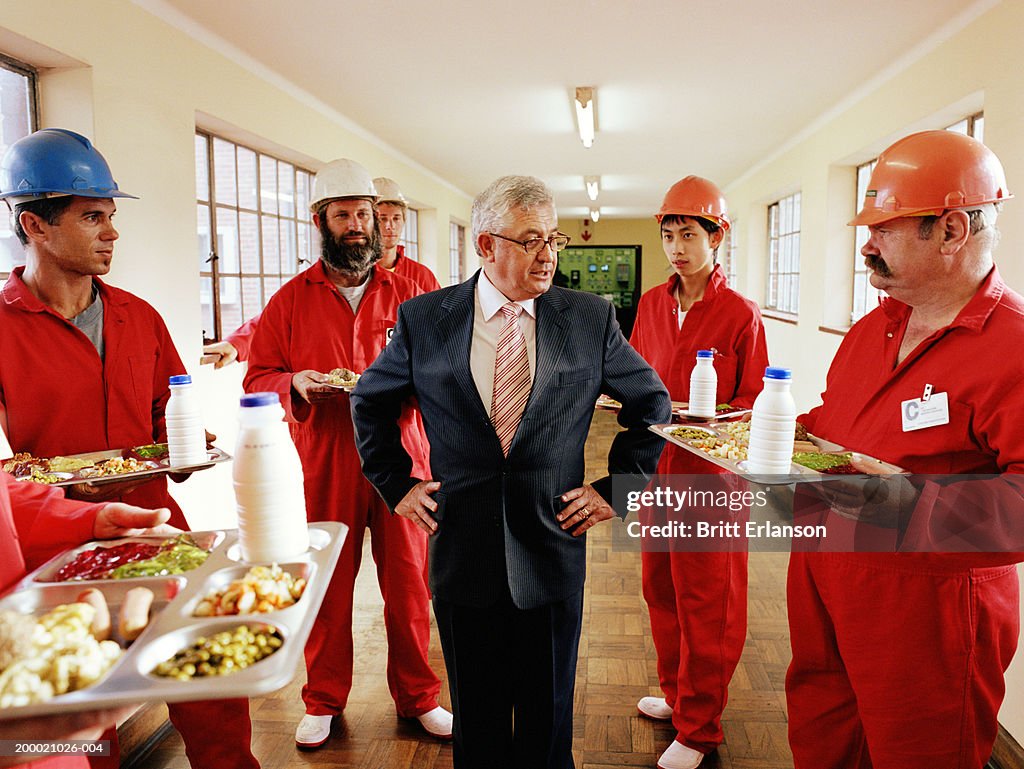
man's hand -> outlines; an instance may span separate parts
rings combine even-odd
[[[854,454],[851,459],[851,465],[863,476],[833,476],[828,480],[807,484],[838,516],[883,528],[904,529],[920,494],[907,477],[889,470],[878,461]]]
[[[167,508],[147,509],[120,503],[111,503],[100,509],[94,523],[93,536],[98,539],[138,536],[145,534],[173,534],[179,531],[173,527],[165,525],[170,516],[170,512]]]
[[[419,481],[395,507],[395,513],[409,519],[419,527],[431,535],[436,532],[438,524],[432,516],[438,509],[438,505],[431,495],[440,489],[442,483],[434,481]]]
[[[219,369],[236,361],[238,357],[238,352],[234,345],[226,341],[222,341],[203,346],[203,355],[217,355],[219,359],[214,362],[215,369]]]
[[[561,495],[561,500],[566,503],[566,507],[556,516],[563,530],[571,530],[573,537],[578,537],[599,522],[615,517],[615,511],[589,483],[583,486],[569,491]]]
[[[293,375],[291,386],[299,396],[308,403],[313,404],[319,401],[335,398],[343,394],[343,390],[327,386],[328,376],[323,373],[312,370],[304,370]]]

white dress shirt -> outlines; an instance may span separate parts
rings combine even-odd
[[[481,269],[475,292],[474,322],[470,354],[470,371],[486,412],[491,413],[497,340],[504,321],[504,315],[499,311],[509,300],[496,288]],[[525,339],[532,383],[536,367],[536,327],[535,298],[516,302],[524,308],[519,317],[519,323]]]

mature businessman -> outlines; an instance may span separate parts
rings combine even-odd
[[[552,193],[539,179],[510,175],[497,180],[473,201],[472,234],[484,268],[467,282],[409,300],[400,307],[393,339],[362,378],[351,399],[363,470],[393,511],[411,519],[430,533],[430,583],[455,714],[455,769],[571,769],[573,683],[580,631],[585,564],[585,531],[616,514],[610,505],[613,474],[640,486],[656,467],[663,443],[646,427],[670,419],[670,400],[659,378],[623,339],[611,305],[598,297],[552,286],[559,251],[569,242],[558,230]],[[611,444],[607,477],[584,485],[584,446],[597,396],[603,392],[623,402],[618,422],[624,427]],[[397,422],[404,399],[417,397],[431,447],[431,479],[412,478],[410,459],[401,446]]]

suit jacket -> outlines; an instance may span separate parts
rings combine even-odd
[[[598,395],[604,392],[623,403],[618,422],[627,429],[616,436],[609,452],[608,475],[592,485],[612,503],[612,475],[616,475],[616,492],[621,498],[621,484],[641,489],[656,468],[664,441],[646,427],[670,421],[670,400],[660,378],[624,339],[609,302],[587,293],[554,287],[536,300],[536,368],[532,390],[507,459],[472,379],[469,361],[478,274],[464,283],[417,297],[401,304],[392,341],[361,378],[351,398],[357,445],[365,474],[392,510],[419,480],[411,476],[412,461],[401,445],[398,419],[404,400],[417,397],[431,448],[431,478],[442,483],[436,495],[438,530],[430,539],[430,587],[436,596],[456,604],[486,607],[510,592],[518,608],[532,608],[564,599],[582,589],[585,575],[585,536],[575,538],[560,529],[555,516],[563,506],[558,496],[584,482],[584,446]]]

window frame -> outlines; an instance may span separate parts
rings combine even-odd
[[[6,70],[24,78],[27,82],[27,96],[26,113],[28,132],[21,136],[14,137],[15,142],[39,129],[40,121],[39,116],[38,71],[31,65],[0,52],[0,69]],[[21,250],[21,245],[14,234],[10,216],[6,216],[2,226],[5,232],[9,231],[12,242],[17,248]],[[6,281],[10,274],[8,270],[0,270],[0,281]],[[18,253],[13,253],[11,263],[12,268],[19,264]],[[7,207],[6,203],[0,202],[0,211],[6,212]],[[4,146],[0,144],[0,157],[5,150]]]
[[[798,190],[769,204],[766,209],[767,241],[768,247],[766,299],[764,308],[769,314],[795,321],[799,313],[800,245],[802,221],[802,191]],[[788,209],[791,221],[788,225],[784,221]],[[789,230],[783,231],[783,226],[792,226]]]
[[[466,250],[466,235],[467,227],[454,220],[450,220],[449,235],[449,285],[456,285],[464,281],[464,270]]]
[[[399,241],[403,248],[404,257],[408,258],[412,261],[419,262],[419,243],[418,210],[410,206],[406,205],[405,209],[403,230]]]
[[[315,261],[318,234],[309,214],[308,197],[311,193],[315,172],[289,160],[197,126],[195,160],[197,174],[199,170],[199,144],[205,141],[205,171],[206,199],[200,196],[200,178],[196,182],[197,238],[201,249],[205,244],[207,257],[200,266],[200,303],[203,315],[204,343],[223,339],[235,330],[224,328],[224,312],[223,281],[238,281],[241,325],[261,312],[278,288]],[[292,213],[284,212],[279,208],[283,190],[278,186],[273,197],[277,210],[268,210],[265,206],[268,199],[263,187],[263,161],[274,162],[276,185],[280,184],[282,164],[291,173]],[[216,142],[223,142],[232,148],[234,173],[234,201],[221,201],[217,196]],[[255,202],[246,206],[241,199],[239,152],[251,153],[255,187],[251,192]],[[243,235],[241,222],[243,215],[255,223],[257,272],[246,268],[242,242]],[[222,248],[220,231],[235,228],[237,270],[224,270],[223,260],[226,249]],[[277,271],[267,271],[268,245],[265,241],[268,223],[278,232],[275,246]],[[258,281],[259,293],[257,312],[248,312],[245,296],[245,282]],[[204,328],[210,318],[202,293],[209,285],[213,329]],[[286,255],[281,246],[294,253],[295,261],[288,269],[284,267]],[[226,226],[218,230],[218,214],[227,217]],[[290,232],[282,232],[282,221],[292,228]],[[306,192],[306,200],[299,200],[300,187]],[[207,221],[199,221],[204,206]],[[271,290],[268,283],[278,284]]]
[[[738,261],[738,222],[734,220],[730,224],[730,228],[725,233],[724,242],[719,246],[720,259],[723,273],[729,288],[737,289],[738,273],[737,265]]]

